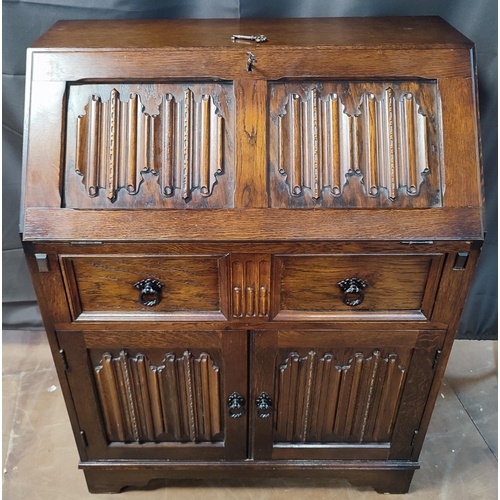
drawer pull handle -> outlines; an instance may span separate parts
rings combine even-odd
[[[140,303],[144,305],[149,307],[153,307],[159,304],[161,300],[161,290],[164,285],[160,282],[156,280],[150,279],[146,279],[138,282],[134,284],[134,287],[139,289],[139,299]]]
[[[343,300],[346,305],[353,307],[360,305],[364,299],[364,294],[363,289],[369,285],[366,282],[358,278],[348,278],[337,283],[337,286],[343,290]]]
[[[266,392],[262,392],[256,399],[257,413],[258,417],[264,419],[271,417],[272,407],[272,400],[270,396]]]
[[[239,418],[243,416],[245,412],[244,407],[245,401],[243,397],[238,392],[233,392],[228,399],[228,408],[230,418]]]

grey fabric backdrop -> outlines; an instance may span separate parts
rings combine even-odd
[[[406,0],[378,0],[374,1],[348,0],[288,0],[189,0],[182,2],[178,0],[89,0],[82,2],[71,0],[16,0],[3,0],[3,259],[3,319],[5,328],[26,328],[41,327],[41,322],[28,272],[23,258],[18,231],[19,208],[21,187],[21,164],[26,48],[56,21],[63,19],[173,18],[301,17],[358,16],[439,15],[475,42],[478,67],[483,156],[485,180],[487,236],[473,286],[467,302],[459,332],[459,337],[480,338],[497,338],[497,136],[498,77],[497,66],[497,0],[454,0],[422,0],[418,2]]]

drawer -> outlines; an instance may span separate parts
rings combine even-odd
[[[274,262],[274,286],[275,294],[273,306],[273,315],[275,319],[325,320],[358,317],[358,319],[405,320],[430,319],[433,305],[444,261],[444,254],[353,254],[331,255],[276,255]]]
[[[108,320],[112,321],[133,320],[172,320],[177,321],[208,320],[225,320],[220,290],[220,276],[225,275],[225,255],[189,255],[185,256],[141,255],[113,255],[61,255],[60,260],[65,288],[73,320]]]

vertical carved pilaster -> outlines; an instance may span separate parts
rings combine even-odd
[[[162,166],[161,170],[162,174],[161,184],[163,193],[167,196],[172,195],[174,190],[173,182],[174,174],[174,103],[172,94],[167,94],[162,97],[162,137],[164,141],[162,151]]]
[[[364,104],[366,108],[364,128],[365,133],[364,142],[367,148],[367,157],[368,161],[367,166],[367,188],[370,195],[376,195],[378,191],[377,152],[377,117],[375,96],[372,94],[364,94]]]
[[[134,193],[138,190],[137,153],[137,142],[138,116],[138,99],[137,94],[131,94],[129,98],[128,120],[122,120],[128,122],[127,133],[127,139],[126,143],[128,146],[128,162],[127,183],[126,188],[128,193]]]
[[[406,130],[406,139],[405,144],[406,148],[406,156],[408,168],[408,181],[407,189],[409,194],[416,194],[417,190],[417,168],[415,140],[415,135],[414,102],[413,96],[410,94],[406,94],[403,101],[405,110],[404,114],[405,122],[403,125]]]
[[[328,121],[331,127],[330,147],[329,151],[332,161],[332,176],[331,191],[334,196],[338,196],[341,192],[344,181],[342,178],[341,161],[341,145],[340,138],[342,122],[339,118],[339,114],[341,111],[339,104],[339,99],[337,94],[333,94],[330,103],[330,115]]]
[[[125,428],[118,391],[118,383],[114,371],[114,363],[111,355],[107,353],[102,356],[101,364],[95,368],[95,376],[99,393],[101,396],[102,406],[108,437],[113,440],[122,441],[126,441]]]
[[[186,89],[184,95],[183,132],[183,153],[182,166],[183,170],[182,177],[182,199],[188,199],[191,189],[190,176],[192,153],[192,124],[193,120],[192,113],[192,98],[193,100],[192,92],[188,89]]]
[[[210,101],[209,96],[203,95],[201,103],[201,135],[202,139],[201,144],[200,158],[201,164],[201,175],[200,190],[203,195],[208,195],[210,190]]]
[[[89,196],[95,196],[97,193],[99,185],[98,177],[99,151],[99,128],[98,126],[100,114],[100,109],[98,105],[100,100],[97,96],[93,96],[90,102],[90,116],[89,147],[87,181],[86,185]],[[83,117],[79,117],[80,124],[79,129],[81,134],[84,128],[82,124]],[[82,171],[84,169],[80,167]]]
[[[372,365],[370,374],[369,379],[368,391],[366,397],[366,404],[363,411],[361,428],[360,435],[360,441],[364,441],[368,420],[368,418],[373,400],[374,391],[380,359],[380,351],[376,350],[373,353],[371,363]]]
[[[164,389],[159,386],[158,368],[154,366],[150,366],[150,370],[146,370],[147,374],[147,385],[149,390],[150,400],[150,406],[153,420],[154,436],[160,435],[163,431],[163,422],[162,401],[160,397],[160,393],[165,393]],[[116,439],[113,439],[114,435],[108,432],[108,438],[111,442]],[[100,393],[101,401],[105,399]],[[105,408],[105,403],[103,403],[103,408]],[[180,436],[175,438],[180,440]]]
[[[386,373],[379,404],[380,411],[374,427],[373,435],[373,439],[380,441],[388,440],[392,433],[394,422],[394,414],[397,408],[399,401],[394,396],[394,394],[400,394],[403,386],[405,368],[400,366],[396,355],[392,353],[386,361]]]
[[[109,122],[110,120],[109,129],[109,151],[108,164],[107,187],[107,196],[110,201],[114,201],[117,189],[117,170],[118,158],[117,159],[118,144],[119,102],[117,89],[112,89],[109,104]]]
[[[312,114],[311,120],[312,130],[312,143],[313,147],[312,154],[312,177],[311,182],[313,190],[313,199],[319,199],[321,188],[322,188],[320,178],[320,156],[319,133],[319,122],[318,99],[318,94],[316,89],[313,89],[311,98],[312,102],[311,110]]]
[[[153,419],[153,410],[151,402],[150,389],[148,385],[147,366],[145,355],[138,354],[136,358],[137,366],[137,377],[134,378],[134,392],[137,396],[138,402],[138,413],[140,428],[140,434],[146,437],[148,441],[153,441],[155,438],[155,433]]]
[[[280,120],[280,155],[279,159],[280,169],[280,173],[285,174],[284,166],[290,161],[290,169],[291,177],[290,184],[293,195],[301,195],[303,183],[302,172],[302,153],[301,130],[301,103],[299,94],[292,94],[290,100],[291,103],[289,113],[290,113],[289,122],[291,122],[291,134],[287,134],[288,130],[283,126],[284,122]],[[288,148],[290,148],[291,155],[288,157]]]
[[[392,89],[387,89],[387,97],[385,101],[386,105],[386,115],[385,113],[386,126],[388,130],[388,142],[385,149],[388,155],[388,159],[390,174],[390,180],[386,183],[390,185],[389,199],[393,200],[396,198],[398,189],[396,173],[395,150],[394,114],[394,98]],[[423,144],[423,148],[427,145]]]
[[[266,317],[269,315],[270,291],[270,258],[268,254],[238,255],[233,254],[231,257],[231,289],[232,317],[237,318]]]

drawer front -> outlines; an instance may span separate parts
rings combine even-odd
[[[82,256],[76,255],[62,255],[60,259],[65,287],[71,310],[73,320],[181,320],[224,320],[220,289],[220,277],[223,273],[225,256],[219,255],[157,256],[105,255]]]
[[[287,256],[283,255],[275,257],[274,287],[276,291],[273,312],[276,319],[333,319],[340,316],[365,315],[373,319],[429,319],[444,260],[443,254],[367,255],[317,255],[311,256],[301,255]]]

